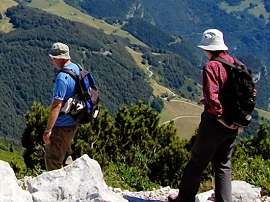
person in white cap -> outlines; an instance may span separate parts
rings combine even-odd
[[[78,128],[78,124],[69,114],[60,116],[60,110],[64,107],[66,100],[75,95],[77,86],[75,80],[69,75],[63,72],[58,73],[54,84],[53,101],[51,105],[49,117],[47,122],[47,126],[44,132],[43,138],[45,145],[45,162],[46,170],[52,170],[59,169],[63,166],[68,149],[70,148],[71,142]],[[70,69],[79,76],[79,67],[75,63],[71,62],[71,58],[69,52],[69,47],[65,44],[58,42],[52,45],[49,55],[52,63],[58,70],[65,69]]]
[[[202,174],[204,170],[211,161],[215,172],[215,202],[232,202],[231,191],[231,158],[236,137],[238,133],[238,127],[234,125],[227,125],[222,116],[223,111],[219,96],[222,92],[221,90],[227,78],[227,73],[225,68],[220,62],[210,60],[214,57],[221,57],[231,63],[235,61],[228,53],[228,48],[225,44],[223,38],[223,33],[216,29],[209,29],[204,32],[200,42],[197,47],[201,48],[209,59],[203,67],[203,95],[204,99],[200,101],[204,106],[204,110],[201,116],[201,121],[199,125],[198,131],[192,152],[191,158],[184,171],[179,187],[179,192],[176,198],[169,196],[168,199],[169,202],[195,202],[195,197],[199,188]]]

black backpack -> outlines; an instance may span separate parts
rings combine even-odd
[[[251,121],[252,117],[252,113],[255,107],[256,101],[256,95],[257,91],[252,77],[252,71],[249,69],[236,58],[234,58],[234,62],[233,64],[220,57],[215,57],[210,60],[218,61],[222,63],[226,70],[228,78],[226,82],[224,83],[224,87],[220,90],[219,99],[223,108],[223,112],[222,116],[225,122],[229,125],[233,124],[244,127],[248,126]]]
[[[66,104],[65,105],[62,109],[59,115],[67,114],[71,115],[74,119],[75,120],[81,124],[85,124],[91,122],[93,118],[96,118],[99,113],[99,109],[98,105],[99,101],[99,91],[97,83],[92,74],[83,68],[78,64],[76,65],[79,67],[80,73],[79,75],[76,75],[72,70],[68,69],[62,69],[58,72],[63,72],[69,74],[77,83],[77,88],[76,92],[77,92],[75,96],[66,100]]]

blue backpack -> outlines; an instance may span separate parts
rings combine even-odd
[[[82,69],[81,65],[77,64],[78,68],[79,66],[80,74],[76,75],[72,70],[68,69],[62,69],[58,72],[63,72],[69,74],[77,83],[77,90],[75,96],[66,100],[66,103],[62,110],[61,109],[60,115],[63,114],[68,114],[72,116],[74,120],[75,120],[81,124],[91,123],[92,119],[97,117],[99,113],[99,109],[98,105],[99,101],[99,91],[97,83],[92,74],[83,68]]]

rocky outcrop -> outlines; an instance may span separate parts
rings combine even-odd
[[[86,154],[79,159],[75,161],[71,164],[61,169],[48,172],[45,172],[39,176],[30,180],[26,190],[32,194],[33,202],[41,202],[64,201],[72,202],[83,201],[95,201],[127,202],[124,198],[110,190],[104,181],[102,172],[100,167],[97,161],[90,159]]]
[[[17,179],[13,170],[7,162],[1,161],[0,162],[0,174],[1,178],[0,183],[0,201],[3,202],[28,202],[32,201],[32,197],[30,193],[22,189],[21,188],[18,184],[17,181]]]
[[[0,175],[1,179],[0,184],[0,202],[81,202],[159,202],[166,201],[167,195],[177,195],[178,191],[177,189],[172,189],[169,187],[164,187],[157,190],[136,192],[131,192],[127,190],[122,190],[118,188],[113,188],[106,186],[100,166],[97,161],[91,159],[86,155],[83,156],[64,168],[57,170],[45,172],[35,178],[27,177],[21,180],[17,180],[13,171],[9,164],[3,161],[0,161]],[[249,202],[262,201],[262,198],[260,193],[261,189],[241,181],[232,181],[233,193],[233,202],[242,201]],[[196,195],[196,202],[203,202],[210,201],[214,195],[214,191],[210,189],[210,191]],[[264,201],[270,201],[265,197]]]

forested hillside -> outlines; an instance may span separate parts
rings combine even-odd
[[[201,1],[193,0],[174,1],[160,0],[141,0],[137,1],[133,0],[116,0],[112,2],[107,0],[103,1],[91,0],[84,0],[80,1],[74,0],[65,0],[67,3],[83,10],[91,15],[104,19],[108,22],[113,24],[118,23],[123,24],[122,28],[127,30],[142,41],[150,46],[160,48],[171,51],[182,56],[194,65],[199,65],[206,61],[203,55],[198,55],[198,50],[191,49],[200,41],[201,33],[205,30],[211,28],[217,28],[224,32],[225,41],[229,48],[230,53],[242,59],[254,72],[260,74],[260,79],[257,83],[259,100],[257,106],[264,109],[269,109],[269,105],[270,91],[268,91],[269,81],[269,72],[270,68],[268,65],[269,61],[270,47],[268,44],[270,40],[270,33],[269,28],[270,24],[268,19],[270,15],[270,2],[265,0],[236,1],[228,0],[224,1],[220,0],[205,0]],[[182,43],[172,43],[179,39]],[[171,82],[168,86],[174,86]],[[111,11],[107,12],[109,8]]]
[[[6,34],[1,32],[0,47],[0,57],[4,58],[2,63],[3,73],[1,76],[3,98],[1,102],[2,114],[0,118],[1,132],[1,136],[8,140],[12,139],[18,141],[25,126],[25,122],[24,115],[35,100],[49,107],[51,100],[53,81],[55,73],[53,65],[49,62],[48,52],[53,42],[60,41],[69,44],[72,58],[75,62],[79,62],[94,74],[99,84],[101,93],[102,107],[109,110],[111,115],[114,116],[123,104],[127,104],[136,103],[140,100],[149,105],[154,106],[156,105],[150,102],[157,102],[152,93],[153,90],[146,81],[146,75],[135,63],[133,59],[124,46],[129,46],[144,54],[144,59],[156,72],[160,83],[170,87],[183,96],[190,99],[198,100],[200,92],[197,90],[197,86],[200,81],[200,70],[184,58],[179,55],[172,56],[171,53],[161,48],[149,49],[149,48],[132,45],[126,40],[112,35],[105,35],[102,30],[98,30],[77,22],[73,22],[57,16],[35,9],[25,6],[21,5],[8,9],[6,15],[14,26],[15,30]],[[156,54],[152,54],[153,50]]]
[[[182,97],[196,101],[201,98],[200,86],[201,80],[201,66],[205,59],[202,53],[185,37],[173,35],[168,31],[149,23],[149,17],[131,17],[136,15],[135,10],[128,20],[122,17],[113,18],[115,23],[125,22],[122,27],[149,46],[149,48],[131,44],[126,39],[112,35],[105,35],[103,31],[92,28],[83,24],[70,21],[54,15],[24,6],[18,6],[10,9],[6,13],[16,30],[6,34],[1,32],[0,47],[3,60],[3,72],[1,82],[3,97],[1,107],[4,113],[0,119],[1,132],[4,137],[18,139],[24,126],[24,115],[34,101],[39,101],[48,106],[51,100],[52,86],[52,81],[55,73],[47,55],[51,44],[58,40],[70,45],[72,58],[76,61],[81,63],[95,74],[101,88],[102,100],[103,107],[110,110],[110,113],[114,116],[121,105],[135,103],[139,100],[149,104],[157,101],[152,94],[152,89],[145,80],[146,76],[138,67],[124,47],[128,46],[143,54],[142,63],[149,65],[154,74],[154,79],[162,85],[168,87]],[[269,80],[267,68],[264,64],[263,59],[254,55],[244,53],[239,56],[253,71],[258,77],[257,87],[259,90],[257,107],[267,110],[270,93],[268,90]],[[133,9],[146,13],[146,7],[141,10],[143,4]],[[186,8],[187,2],[181,2],[181,9]],[[183,19],[181,27],[184,28],[188,22]],[[153,9],[158,9],[160,5],[156,5]],[[167,8],[166,5],[160,12]],[[264,25],[260,24],[262,30]],[[177,6],[173,3],[169,5]],[[113,16],[113,12],[109,13]]]
[[[48,52],[53,42],[61,41],[70,45],[72,58],[75,61],[81,63],[94,74],[100,86],[102,105],[106,108],[110,109],[110,113],[114,115],[122,104],[126,104],[135,103],[139,100],[148,103],[152,94],[152,89],[144,79],[145,75],[136,65],[131,57],[127,52],[124,44],[120,41],[102,33],[102,32],[80,23],[75,23],[39,10],[23,6],[19,6],[8,9],[7,14],[16,29],[16,30],[7,34],[1,34],[0,41],[0,52],[2,73],[1,74],[1,87],[2,91],[0,124],[1,130],[1,136],[19,139],[25,126],[24,121],[24,115],[30,108],[34,101],[38,101],[48,106],[51,101],[53,82],[55,72],[48,56]],[[111,54],[103,55],[104,51],[108,51]]]
[[[256,1],[258,0],[243,1],[239,0],[235,1],[229,0],[204,0],[200,1],[194,0],[172,1],[162,0],[134,0],[116,0],[112,2],[108,0],[101,1],[95,0],[84,0],[80,1],[74,0],[64,0],[70,4],[79,7],[90,14],[99,18],[104,18],[109,22],[126,21],[131,19],[136,16],[144,19],[150,23],[172,34],[179,36],[185,36],[191,40],[196,45],[201,36],[197,33],[202,33],[205,29],[212,28],[217,28],[222,30],[225,34],[228,44],[232,48],[229,50],[239,55],[249,53],[259,56],[265,61],[267,61],[270,49],[264,42],[269,40],[269,24],[268,19],[270,11],[270,2],[266,0]]]
[[[201,62],[201,57],[200,50],[195,48],[193,44],[185,38],[181,37],[177,37],[151,24],[142,18],[135,17],[129,19],[128,23],[122,26],[122,29],[126,30],[130,33],[137,38],[142,41],[150,47],[154,48],[168,51],[173,52],[179,55],[187,60],[195,66],[200,66]]]

